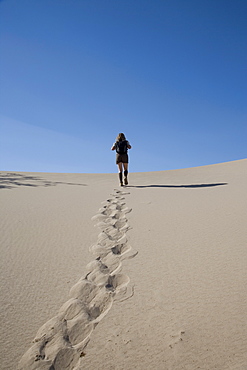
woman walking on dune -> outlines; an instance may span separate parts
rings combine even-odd
[[[124,171],[124,185],[128,185],[128,149],[132,149],[130,144],[126,139],[124,134],[123,133],[119,133],[116,139],[116,141],[113,145],[111,149],[112,151],[116,150],[116,164],[118,165],[119,173],[120,186],[123,186],[123,169]]]

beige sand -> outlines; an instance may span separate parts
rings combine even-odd
[[[247,234],[246,230],[247,202],[246,190],[247,172],[247,159],[216,165],[181,170],[130,174],[130,186],[126,188],[117,187],[117,174],[81,174],[1,173],[0,191],[1,201],[1,329],[1,369],[84,369],[209,369],[247,369]]]

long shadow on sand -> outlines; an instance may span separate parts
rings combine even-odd
[[[10,189],[15,188],[19,186],[34,187],[38,187],[42,186],[46,187],[60,185],[60,184],[65,185],[67,185],[87,186],[86,184],[82,184],[65,182],[50,181],[38,176],[30,176],[17,173],[8,173],[4,174],[0,174],[0,189]]]
[[[199,184],[181,185],[135,185],[137,186],[131,185],[127,187],[140,188],[199,188],[212,187],[228,185],[228,183],[212,183],[210,184]]]

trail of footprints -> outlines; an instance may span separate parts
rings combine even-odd
[[[101,230],[96,243],[90,249],[93,254],[98,257],[87,265],[87,275],[79,280],[71,289],[69,295],[70,299],[62,306],[57,315],[47,322],[39,329],[31,347],[24,355],[19,364],[19,369],[24,370],[41,369],[46,370],[81,369],[83,362],[84,350],[90,339],[90,336],[97,325],[111,308],[113,301],[125,298],[132,295],[128,290],[129,277],[121,272],[122,260],[129,258],[133,258],[137,254],[132,251],[127,239],[126,233],[129,229],[128,222],[126,216],[131,210],[127,208],[124,202],[124,195],[128,194],[123,191],[115,190],[111,198],[106,200],[98,212],[92,219],[96,221],[96,225]]]

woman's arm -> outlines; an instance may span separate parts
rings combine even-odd
[[[115,143],[111,148],[112,151],[116,149]]]

